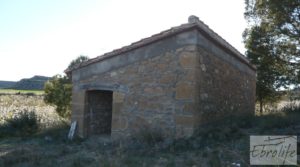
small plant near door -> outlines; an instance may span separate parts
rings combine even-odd
[[[164,138],[162,133],[159,129],[155,128],[142,128],[142,130],[139,130],[136,134],[136,139],[142,143],[144,143],[150,145],[154,145],[156,144],[164,141]]]

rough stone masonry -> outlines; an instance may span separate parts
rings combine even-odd
[[[73,86],[72,105],[72,121],[78,121],[77,134],[82,137],[87,137],[93,135],[108,135],[113,139],[128,138],[143,132],[158,131],[166,137],[179,138],[190,136],[201,125],[235,114],[241,115],[254,113],[255,97],[256,69],[245,57],[202,22],[195,16],[189,16],[189,22],[144,39],[122,48],[113,51],[85,62],[72,69],[67,69],[66,73],[71,74]]]

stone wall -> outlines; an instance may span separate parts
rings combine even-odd
[[[198,57],[199,65],[197,68],[198,73],[196,81],[197,81],[197,86],[200,93],[197,100],[200,104],[197,104],[197,111],[196,115],[197,121],[196,120],[197,125],[205,124],[212,121],[230,117],[232,115],[238,115],[253,114],[255,105],[255,85],[256,87],[255,71],[247,70],[243,70],[238,67],[244,68],[242,63],[234,59],[227,61],[223,56],[227,53],[222,53],[222,55],[218,55],[218,53],[209,52],[201,46],[198,46]]]
[[[128,92],[113,91],[112,133],[112,137],[120,137],[129,136],[145,129],[154,129],[161,130],[162,135],[177,137],[191,134],[193,129],[193,112],[191,107],[195,102],[195,89],[196,83],[194,80],[196,74],[194,69],[196,54],[196,46],[190,45],[156,56],[152,58],[137,62],[130,65],[113,70],[107,73],[100,74],[85,80],[81,80],[79,84],[88,85],[92,85],[96,83],[100,85],[113,85],[117,84],[127,88]],[[73,94],[79,94],[76,90]],[[81,117],[87,117],[82,114]],[[83,136],[85,132],[81,132]],[[78,97],[73,97],[73,99]]]
[[[78,120],[78,134],[82,137],[87,136],[89,126],[88,119],[88,106],[86,92],[92,90],[108,90],[113,92],[112,105],[112,125],[111,134],[112,138],[124,138],[138,134],[142,131],[146,133],[150,129],[158,130],[165,136],[175,138],[179,138],[192,135],[195,129],[202,124],[228,116],[231,114],[247,114],[254,113],[255,88],[255,70],[248,65],[241,61],[229,51],[221,47],[196,30],[190,30],[151,44],[93,64],[79,69],[72,72],[73,85],[72,108],[72,120]]]

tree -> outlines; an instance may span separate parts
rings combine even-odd
[[[283,64],[288,67],[285,76],[285,84],[298,84],[300,79],[299,75],[300,59],[300,0],[245,0],[246,6],[245,18],[248,20],[252,27],[259,26],[267,32],[272,40],[272,44],[273,48],[270,48],[274,54],[274,58],[278,59]]]
[[[51,104],[56,106],[56,110],[59,115],[63,117],[69,117],[71,112],[70,113],[71,103],[72,87],[71,80],[70,76],[66,76],[56,75],[54,77],[45,83],[44,87],[45,95],[44,100],[47,104]],[[88,56],[79,56],[79,57],[72,61],[71,62],[68,67],[70,69],[74,67],[83,62],[88,60]]]
[[[257,66],[257,87],[256,91],[257,99],[260,105],[260,112],[263,112],[263,105],[271,101],[277,100],[279,96],[277,92],[278,88],[286,88],[292,84],[298,84],[300,79],[299,75],[300,55],[300,0],[245,0],[246,6],[245,18],[247,19],[250,26],[244,33],[244,37],[245,45],[247,50],[246,55],[250,60],[254,64]]]
[[[272,46],[270,37],[261,27],[257,26],[252,28],[250,31],[245,32],[245,42],[247,50],[246,54],[251,63],[256,65],[257,71],[256,95],[256,100],[260,105],[260,113],[263,113],[263,108],[266,103],[276,101],[279,97],[277,91],[276,93],[276,88],[280,88],[281,84],[280,82],[277,82],[282,74],[280,70],[281,63],[274,59],[274,56],[272,52],[270,52]]]
[[[87,56],[81,55],[80,56],[73,60],[71,62],[68,67],[68,69],[71,69],[75,67],[81,63],[88,60],[89,58]]]
[[[70,116],[70,106],[71,98],[72,86],[69,79],[65,76],[57,75],[50,80],[46,82],[44,88],[45,94],[44,101],[49,104],[52,104],[56,106],[56,110],[59,115],[63,117],[67,117]]]

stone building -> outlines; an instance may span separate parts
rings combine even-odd
[[[160,131],[165,137],[179,138],[191,135],[197,127],[212,121],[234,114],[254,114],[256,70],[245,57],[195,16],[190,16],[187,23],[159,33],[103,55],[85,62],[72,69],[67,69],[66,73],[71,74],[73,86],[72,105],[72,121],[77,121],[77,134],[83,138],[95,134],[102,134],[109,135],[114,139],[131,137],[142,131],[146,132],[154,130]]]

